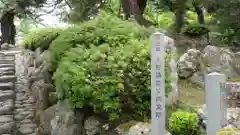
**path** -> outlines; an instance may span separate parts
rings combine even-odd
[[[0,51],[0,135],[36,135],[37,130],[37,126],[33,123],[34,107],[34,101],[32,96],[26,91],[27,85],[27,81],[24,75],[23,57],[22,53],[19,49],[18,51]]]

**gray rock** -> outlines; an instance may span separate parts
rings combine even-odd
[[[14,119],[18,121],[22,121],[25,117],[21,114],[18,114],[14,116]]]
[[[32,92],[36,100],[36,107],[40,110],[45,110],[49,105],[48,98],[49,94],[48,90],[43,87],[45,83],[44,84],[44,80],[41,80],[33,82],[31,89],[32,90],[33,90]]]
[[[232,124],[233,124],[235,128],[240,128],[240,108],[227,108],[227,120],[229,124]],[[198,112],[200,116],[203,121],[203,123],[206,127],[207,115],[206,105],[203,105],[203,106],[199,108]],[[231,125],[227,125],[229,126]]]
[[[140,122],[130,128],[127,135],[151,135],[151,124],[147,123]],[[172,134],[167,131],[165,131],[165,135],[170,135]]]
[[[41,53],[42,53],[40,48],[38,48],[35,50],[35,54],[34,59],[35,57],[34,62],[34,67],[37,68],[42,64],[44,60],[43,60],[42,56],[43,57]]]
[[[8,123],[0,124],[0,134],[11,134],[13,132],[14,128],[13,129],[14,125],[14,122],[12,122]]]
[[[188,53],[183,54],[180,58],[177,63],[178,73],[179,76],[185,78],[189,78],[193,76],[195,72],[196,73],[199,70],[201,58],[201,54],[199,50],[194,49],[190,49],[186,52]]]
[[[13,117],[10,115],[1,115],[0,118],[0,123],[6,123],[13,122]]]
[[[40,115],[40,123],[39,130],[40,134],[62,135],[79,135],[83,133],[83,128],[80,123],[81,123],[82,119],[81,118],[83,117],[78,117],[74,115],[74,114],[67,103],[65,102],[59,102],[59,103],[47,109],[43,112]]]
[[[48,101],[50,106],[56,104],[58,100],[58,96],[56,92],[50,92],[49,95]]]
[[[32,128],[24,126],[20,126],[19,130],[21,134],[30,134],[34,132],[34,130]]]
[[[8,43],[4,43],[1,45],[1,49],[4,50],[8,50],[10,47]]]
[[[98,119],[98,118],[91,116],[93,117],[90,117],[86,120],[84,124],[84,128],[86,132],[86,135],[96,135],[101,133],[101,123]]]
[[[13,113],[13,105],[9,103],[5,104],[4,103],[1,107],[0,105],[0,115],[10,115]],[[1,119],[1,116],[0,117]]]

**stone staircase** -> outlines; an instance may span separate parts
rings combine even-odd
[[[16,130],[16,127],[14,119],[14,110],[15,92],[14,83],[16,82],[15,69],[15,58],[14,54],[10,54],[0,53],[0,97],[0,133],[1,135],[5,134],[14,135]]]
[[[34,124],[33,118],[34,110],[34,100],[30,94],[28,94],[26,83],[24,81],[23,71],[24,71],[21,67],[23,63],[21,63],[21,51],[0,51],[0,135],[36,135],[37,133],[37,126],[38,125]]]

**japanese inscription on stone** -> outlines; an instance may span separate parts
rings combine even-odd
[[[152,135],[158,135],[165,134],[165,91],[164,72],[164,62],[165,44],[166,44],[165,40],[165,36],[161,33],[154,33],[153,35],[152,44],[152,48],[151,67],[151,103],[152,127]]]

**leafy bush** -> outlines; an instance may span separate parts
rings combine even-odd
[[[149,38],[151,32],[147,29],[136,24],[137,23],[123,21],[111,15],[105,14],[107,13],[102,12],[96,19],[89,21],[79,25],[76,25],[66,30],[61,32],[59,37],[55,40],[53,42],[50,47],[51,55],[51,63],[52,71],[55,71],[57,67],[58,62],[62,57],[67,50],[73,47],[82,46],[86,47],[87,48],[92,45],[97,46],[99,46],[106,43],[110,45],[111,46],[118,46],[126,44],[131,39],[144,39]]]
[[[26,37],[24,37],[22,44],[23,45],[25,49],[30,49],[34,51],[35,50],[39,47],[42,49],[40,50],[46,50],[50,47],[49,46],[53,40],[57,38],[61,29],[55,28],[38,28],[40,29],[35,29],[29,32]]]
[[[171,116],[169,120],[169,128],[173,134],[182,135],[198,135],[200,130],[199,130],[200,128],[198,124],[199,122],[198,115],[195,113],[186,112],[182,111],[175,111]]]
[[[236,128],[231,128],[233,129],[223,129],[219,132],[215,135],[236,135],[236,132],[237,134],[240,130]]]
[[[187,18],[187,22],[190,24],[199,24],[198,21],[198,16],[196,12],[194,11],[189,11],[191,10],[187,11],[187,15],[186,13]],[[208,26],[209,23],[210,25],[213,19],[214,19],[212,15],[210,14],[204,16],[205,22]]]
[[[205,25],[193,24],[189,24],[191,25],[187,25],[184,29],[183,33],[189,36],[201,36],[206,34],[210,31],[209,30]]]
[[[151,67],[150,56],[149,40],[132,40],[127,42],[127,44],[116,47],[112,47],[110,42],[97,47],[93,44],[88,50],[84,46],[70,49],[61,60],[54,76],[55,83],[57,91],[59,94],[60,98],[69,100],[73,108],[83,108],[86,106],[91,107],[97,113],[107,113],[111,121],[112,120],[117,119],[122,114],[133,114],[137,117],[145,118],[150,116],[150,99],[151,95],[150,84]],[[169,82],[165,78],[166,84],[166,92],[167,94],[171,87]]]
[[[174,17],[174,13],[170,12],[165,12],[161,13],[158,17],[158,25],[160,28],[164,28],[167,29],[171,27],[174,23],[174,20],[173,22],[175,15]]]

